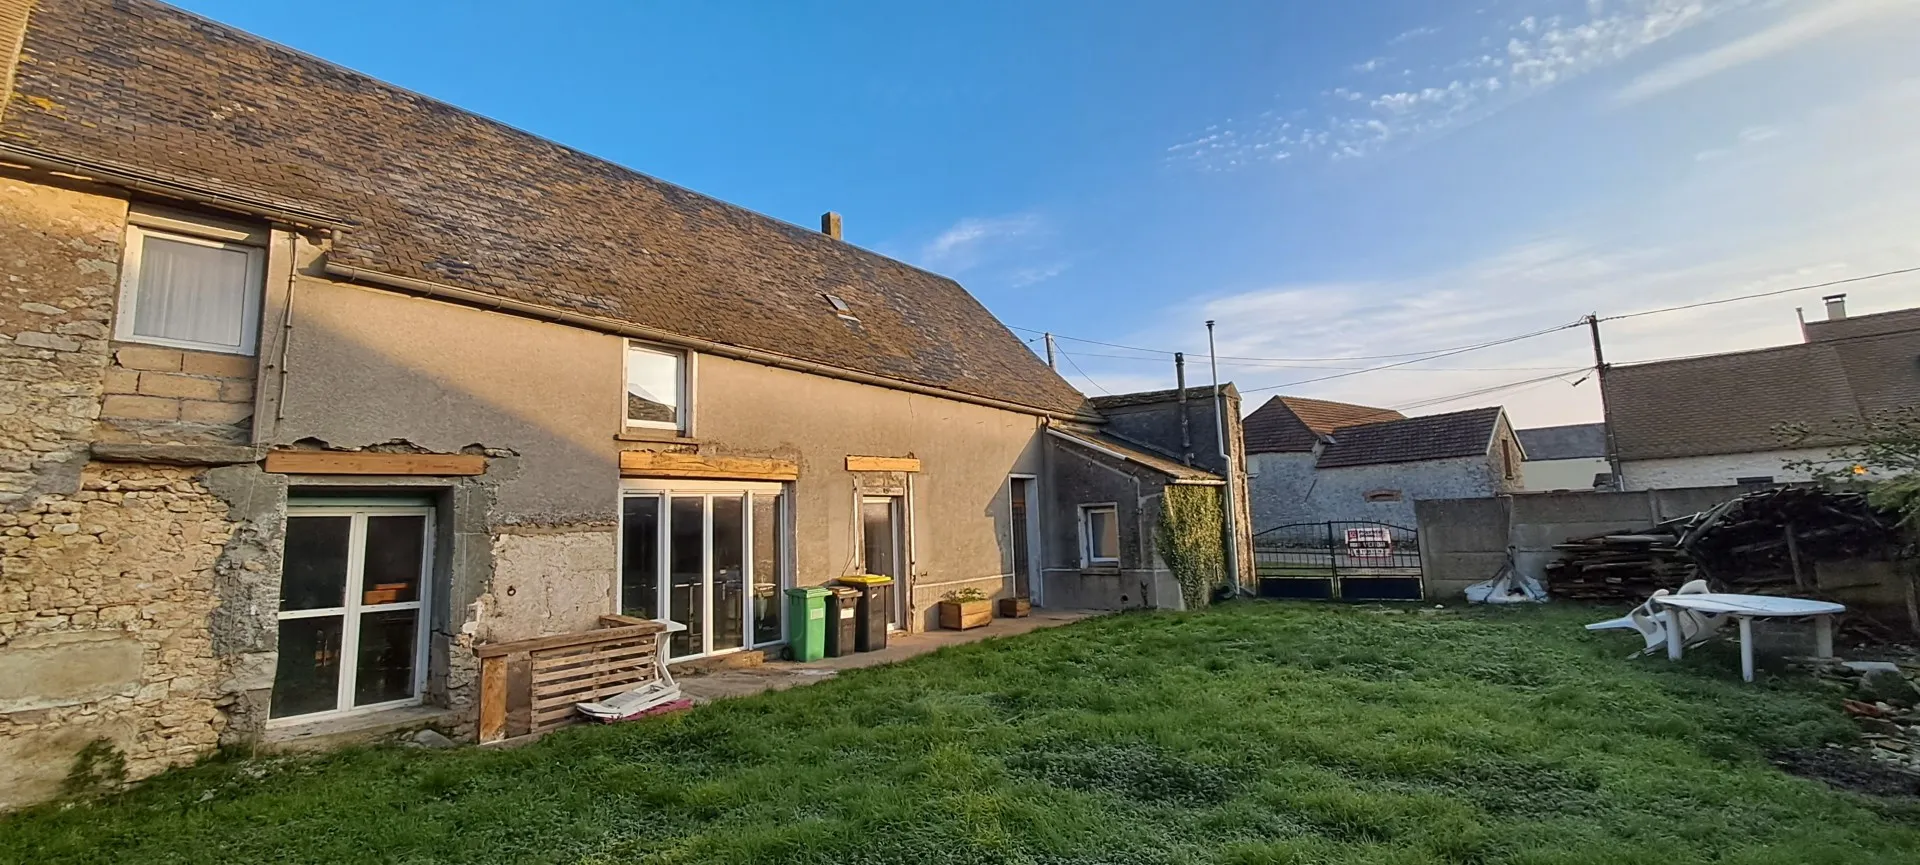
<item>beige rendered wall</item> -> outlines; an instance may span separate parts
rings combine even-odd
[[[854,476],[844,468],[847,455],[917,456],[924,468],[912,478],[916,616],[923,627],[941,593],[972,583],[999,594],[1008,582],[1007,475],[1040,472],[1034,416],[706,355],[696,357],[692,442],[622,442],[623,340],[616,336],[307,276],[296,281],[287,347],[285,393],[268,436],[275,443],[362,447],[395,441],[437,452],[482,449],[511,455],[491,461],[486,480],[494,500],[483,520],[493,533],[492,572],[465,595],[478,639],[503,639],[584,628],[614,605],[618,456],[622,450],[690,450],[706,456],[782,458],[798,462],[801,476],[794,486],[798,584],[817,584],[854,570]]]

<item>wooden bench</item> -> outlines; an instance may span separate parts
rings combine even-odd
[[[667,628],[662,623],[628,616],[605,615],[595,630],[483,645],[474,650],[481,663],[478,742],[496,742],[512,736],[543,734],[580,721],[575,703],[598,701],[662,679],[661,635]]]

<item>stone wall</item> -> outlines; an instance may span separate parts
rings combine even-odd
[[[127,206],[124,200],[68,191],[0,178],[0,265],[6,277],[0,285],[0,508],[29,504],[38,492],[75,491],[100,405],[103,370],[109,362],[109,341]]]
[[[218,602],[214,569],[231,534],[227,505],[196,478],[203,469],[93,464],[84,469],[79,490],[68,495],[40,497],[33,505],[0,516],[0,551],[4,551],[4,581],[0,581],[0,809],[56,794],[79,749],[105,738],[125,756],[127,778],[139,778],[195,759],[218,744],[227,717],[218,704],[228,667],[216,656],[208,623]]]
[[[124,778],[135,779],[193,760],[227,741],[259,732],[273,671],[284,480],[262,474],[242,444],[249,439],[254,358],[110,342],[129,205],[121,199],[0,178],[0,464],[0,775],[0,809],[57,795],[80,751],[103,740],[124,764]],[[98,462],[102,447],[118,447],[129,462]]]

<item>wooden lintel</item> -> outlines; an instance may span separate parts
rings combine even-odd
[[[486,458],[480,455],[318,451],[270,451],[265,458],[265,472],[286,474],[472,476],[483,474],[486,469]]]
[[[913,457],[849,456],[845,457],[847,471],[868,472],[921,472],[921,461]]]
[[[702,479],[791,481],[799,479],[798,465],[795,461],[765,458],[725,457],[645,451],[622,451],[620,458],[621,473],[625,476]]]

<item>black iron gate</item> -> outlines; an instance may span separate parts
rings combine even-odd
[[[1276,598],[1366,601],[1423,599],[1422,568],[1416,529],[1378,522],[1348,521],[1288,524],[1259,532],[1254,536],[1254,556],[1260,596]]]

